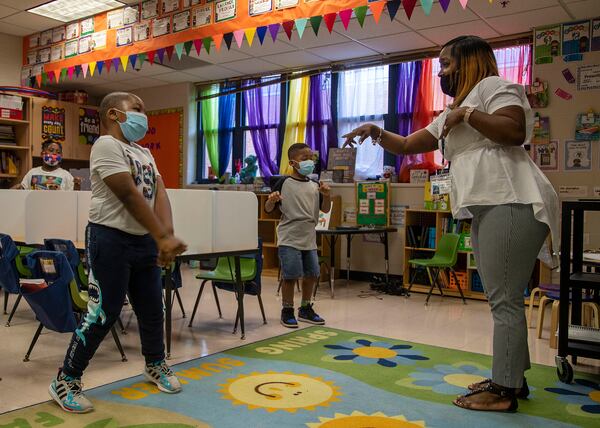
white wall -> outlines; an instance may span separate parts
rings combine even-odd
[[[184,174],[183,181],[184,187],[195,179],[196,139],[197,130],[196,95],[196,91],[193,83],[181,83],[157,87],[140,89],[131,91],[140,97],[144,102],[147,111],[182,107],[184,112],[183,137],[183,166]]]
[[[0,32],[0,86],[20,86],[20,76],[22,64],[22,37],[7,35]]]

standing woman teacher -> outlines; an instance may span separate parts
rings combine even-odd
[[[453,103],[428,126],[406,137],[397,135],[370,124],[365,124],[344,136],[349,145],[359,136],[359,143],[370,137],[374,143],[395,154],[415,154],[433,151],[440,146],[451,165],[451,203],[453,216],[459,219],[472,218],[472,241],[477,264],[491,309],[494,324],[492,378],[469,386],[470,392],[454,400],[454,404],[467,409],[497,411],[515,411],[518,406],[517,398],[526,398],[529,392],[523,373],[530,368],[524,300],[524,292],[532,273],[536,259],[549,233],[554,244],[558,244],[558,198],[551,184],[530,158],[523,145],[530,141],[533,127],[533,115],[522,86],[498,78],[497,63],[492,49],[488,43],[476,36],[462,36],[448,42],[440,52],[440,76],[442,91],[453,98]]]

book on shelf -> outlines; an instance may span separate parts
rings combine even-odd
[[[407,246],[414,248],[435,248],[436,244],[435,245],[436,228],[434,227],[419,226],[415,225],[406,226],[406,236],[405,238]]]

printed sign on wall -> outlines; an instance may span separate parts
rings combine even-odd
[[[65,108],[60,108],[48,106],[42,106],[42,139],[52,139],[56,141],[65,141]]]
[[[98,110],[87,108],[79,108],[79,143],[92,145],[100,135],[100,118]]]

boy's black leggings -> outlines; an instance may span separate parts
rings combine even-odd
[[[89,223],[86,232],[86,254],[89,267],[89,295],[88,310],[73,336],[65,357],[62,370],[68,376],[80,378],[99,345],[119,316],[127,293],[138,320],[142,351],[147,363],[164,360],[163,321],[164,317],[161,275],[161,269],[157,265],[157,246],[150,235],[134,235],[115,229],[101,225]]]

